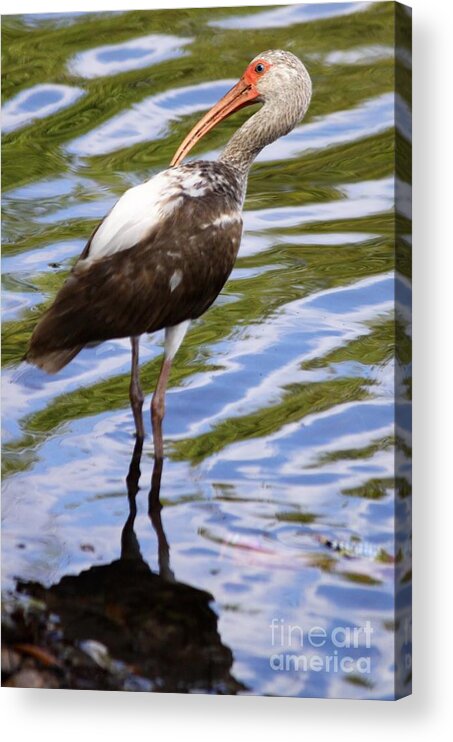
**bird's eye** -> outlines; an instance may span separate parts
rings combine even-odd
[[[265,68],[264,64],[260,62],[255,67],[255,72],[260,73],[264,72]]]

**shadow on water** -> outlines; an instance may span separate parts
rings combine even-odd
[[[137,438],[126,479],[129,513],[121,534],[121,554],[119,559],[83,571],[77,575],[66,575],[57,583],[47,588],[37,582],[18,582],[18,591],[43,602],[50,614],[56,614],[65,641],[83,646],[96,655],[105,647],[114,663],[120,661],[143,686],[143,690],[167,692],[183,692],[198,691],[231,694],[246,688],[231,675],[233,656],[230,648],[223,644],[217,627],[218,617],[210,606],[213,596],[208,592],[193,587],[177,580],[170,566],[170,550],[161,518],[162,506],[159,499],[163,465],[163,460],[155,460],[148,498],[148,516],[157,537],[158,553],[158,572],[153,572],[143,557],[134,527],[137,509],[143,440]]]

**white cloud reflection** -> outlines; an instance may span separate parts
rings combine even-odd
[[[367,2],[354,2],[338,3],[322,3],[302,4],[287,6],[281,6],[275,9],[247,15],[239,15],[235,17],[212,21],[209,25],[226,29],[235,29],[240,30],[287,27],[300,23],[305,23],[323,18],[344,15],[366,10],[373,3]]]
[[[85,93],[81,88],[64,85],[46,83],[48,84],[39,84],[20,92],[13,98],[5,102],[2,108],[2,130],[5,132],[13,130],[30,123],[34,120],[47,117],[72,104]]]
[[[192,38],[185,38],[169,35],[161,35],[153,34],[132,39],[122,43],[106,45],[78,53],[69,63],[69,69],[72,74],[86,78],[93,78],[112,75],[153,65],[183,55],[183,47],[192,42]]]

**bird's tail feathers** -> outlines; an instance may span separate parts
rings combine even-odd
[[[72,348],[53,350],[40,350],[33,347],[33,344],[25,356],[24,360],[35,365],[50,374],[56,373],[69,363],[82,349],[84,345],[78,345]]]

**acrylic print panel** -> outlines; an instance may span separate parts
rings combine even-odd
[[[394,699],[410,693],[410,496],[411,24],[409,8],[385,1],[322,4],[3,16],[3,51],[3,615],[2,681],[7,686],[373,699]],[[130,404],[131,336],[140,336],[139,370],[144,394],[144,440],[139,436],[140,402],[136,379]],[[168,386],[161,438],[162,376],[151,429],[149,407],[165,351]],[[235,91],[189,139],[173,169],[166,170],[192,128],[234,84]],[[79,261],[89,236],[126,190],[135,187],[115,206]],[[241,204],[250,165],[239,254]]]

